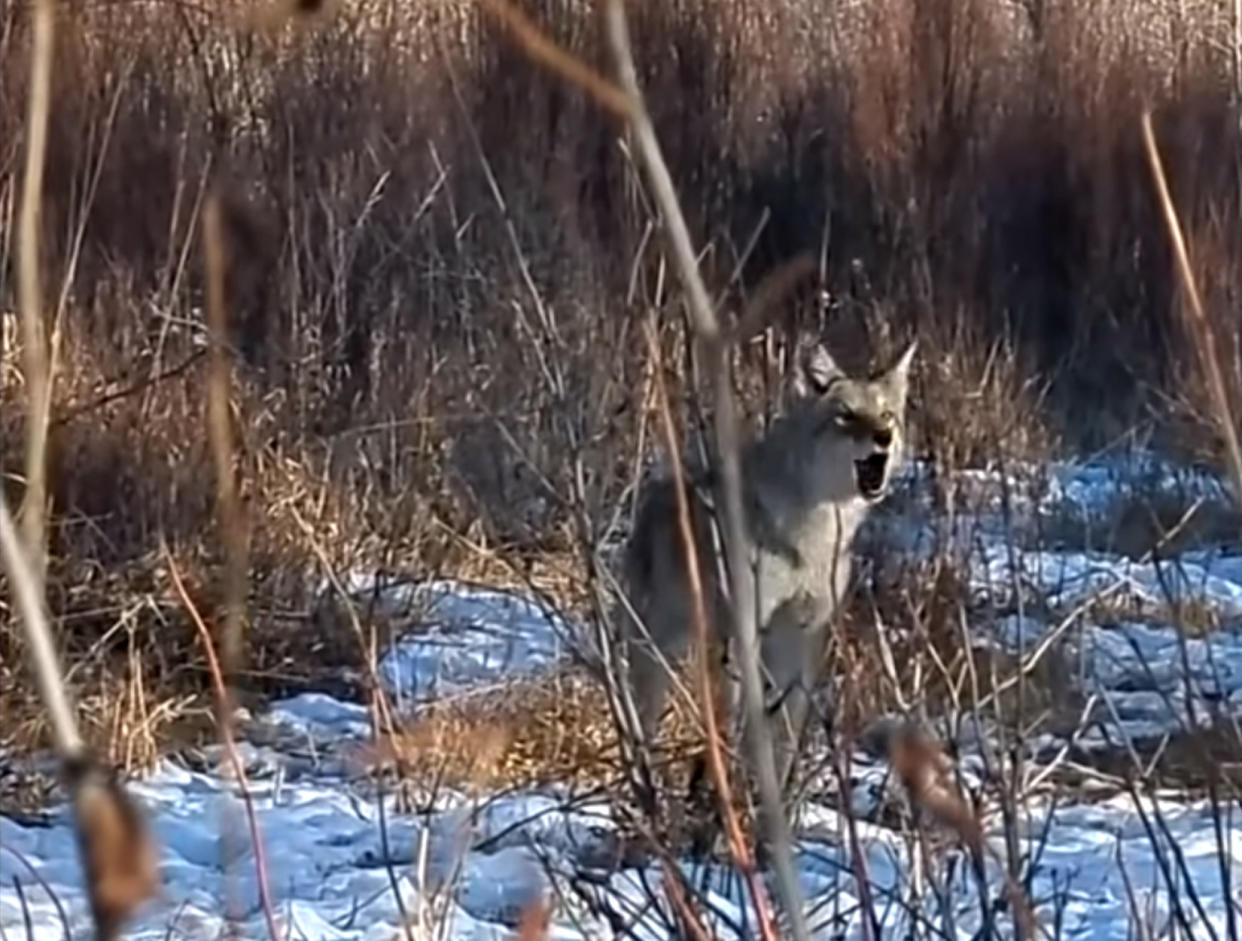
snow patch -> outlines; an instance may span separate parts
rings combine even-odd
[[[405,594],[411,625],[377,664],[380,679],[390,692],[404,699],[422,701],[530,674],[556,663],[570,648],[571,633],[568,624],[557,613],[535,601],[514,594],[450,581],[438,581],[410,586]]]

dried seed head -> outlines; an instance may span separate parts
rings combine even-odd
[[[879,739],[884,745],[890,764],[909,796],[911,803],[954,831],[974,853],[982,851],[982,828],[956,786],[952,766],[940,743],[924,734],[918,727],[910,723],[890,723],[878,732]]]
[[[1006,896],[1012,908],[1014,919],[1022,925],[1025,938],[1037,936],[1038,921],[1028,895],[983,838],[983,827],[977,815],[962,796],[955,783],[952,765],[939,742],[927,736],[914,724],[886,718],[879,721],[862,736],[862,744],[870,750],[886,753],[890,764],[906,791],[912,804],[955,832],[971,852],[975,867],[983,879],[984,854],[991,855],[999,863],[1004,874]]]
[[[111,769],[83,756],[66,762],[66,770],[74,804],[79,846],[99,939],[116,939],[122,925],[139,905],[156,894],[160,885],[157,852],[142,812]]]

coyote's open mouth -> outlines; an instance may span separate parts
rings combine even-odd
[[[864,499],[874,502],[882,498],[887,488],[887,473],[888,455],[884,453],[875,453],[864,459],[855,461],[855,472],[856,480],[860,493]]]

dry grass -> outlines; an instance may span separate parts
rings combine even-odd
[[[368,762],[381,762],[399,753],[407,758],[410,782],[422,788],[445,787],[490,790],[562,785],[572,790],[615,789],[624,776],[616,729],[601,683],[587,672],[569,667],[553,672],[515,680],[501,687],[461,696],[451,696],[418,708],[396,737],[385,744],[377,754],[362,754]],[[697,709],[678,698],[664,717],[653,762],[667,786],[684,793],[707,744]],[[688,667],[683,682],[692,683],[694,678]]]
[[[405,757],[411,784],[428,789],[478,787],[484,790],[538,786],[559,783],[572,788],[611,787],[620,777],[618,745],[603,689],[594,678],[574,671],[556,675],[519,680],[498,689],[463,697],[452,697],[427,705],[416,712],[399,735],[385,744],[384,749],[370,760],[383,760],[389,750]]]

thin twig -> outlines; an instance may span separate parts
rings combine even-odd
[[[481,0],[483,6],[507,27],[523,50],[530,58],[584,91],[600,105],[625,120],[631,119],[635,112],[635,103],[632,97],[593,69],[546,37],[536,25],[520,10],[506,0]]]
[[[1153,129],[1150,110],[1142,114],[1142,131],[1149,163],[1169,232],[1181,281],[1187,297],[1192,339],[1196,344],[1212,398],[1219,430],[1225,442],[1235,501],[1242,501],[1242,450],[1231,408],[1214,331],[1205,311],[1190,262],[1188,248],[1171,194]]]
[[[745,880],[755,908],[762,936],[773,941],[776,937],[765,891],[755,872],[755,866],[734,807],[732,792],[721,747],[722,737],[716,714],[716,698],[711,676],[712,642],[705,601],[703,581],[693,533],[693,527],[682,466],[679,458],[676,432],[664,382],[658,340],[654,326],[647,321],[647,334],[654,366],[655,385],[677,505],[677,521],[682,541],[693,604],[694,627],[698,652],[697,665],[701,714],[705,729],[709,762],[732,855]]]
[[[158,887],[157,855],[143,816],[110,769],[99,767],[88,753],[79,732],[53,644],[45,609],[41,579],[25,553],[6,500],[0,489],[0,552],[27,640],[27,645],[43,701],[51,718],[54,739],[72,799],[79,849],[86,877],[85,882],[98,937],[105,940],[114,938],[130,913]]]
[[[149,376],[125,387],[110,392],[70,409],[62,409],[55,420],[51,422],[51,427],[57,428],[85,415],[100,409],[112,403],[142,392],[159,383],[177,377],[190,370],[204,355],[205,351],[197,350],[175,366]]]
[[[6,500],[0,490],[0,551],[25,632],[36,680],[51,722],[56,747],[62,756],[80,756],[84,747],[62,678],[62,673],[45,612],[41,577],[24,551]]]
[[[379,677],[378,664],[378,641],[373,630],[367,634],[357,612],[357,601],[345,586],[310,524],[295,508],[291,508],[292,514],[323,570],[331,588],[338,598],[356,639],[365,669],[370,705],[372,732],[377,745],[384,739],[393,739],[397,732],[396,721]]]
[[[753,580],[744,526],[738,432],[725,346],[674,188],[639,87],[622,0],[609,0],[605,11],[609,41],[617,63],[621,85],[635,104],[630,126],[657,203],[661,209],[672,252],[686,296],[691,320],[712,380],[717,457],[720,464],[718,505],[723,506],[724,555],[730,578],[731,613],[741,672],[746,716],[747,741],[758,782],[765,835],[771,851],[777,884],[795,940],[808,939],[801,889],[792,864],[791,841],[781,802],[772,746],[763,709]]]
[[[44,582],[47,565],[47,448],[53,372],[45,332],[41,275],[41,206],[51,99],[51,74],[55,20],[52,0],[38,0],[34,3],[25,165],[18,240],[18,291],[24,337],[23,347],[25,380],[30,391],[26,420],[25,487],[21,512],[25,548],[0,490],[0,549],[18,607],[40,693],[51,718],[54,737],[73,804],[75,826],[89,900],[98,938],[106,940],[116,936],[123,922],[140,903],[152,895],[158,884],[157,855],[144,818],[111,769],[99,766],[87,752],[76,723],[56,654],[45,608]]]
[[[37,579],[36,584],[41,586],[46,564],[46,460],[51,380],[43,319],[40,262],[41,233],[40,218],[50,106],[54,29],[54,12],[52,0],[35,0],[33,11],[32,51],[27,120],[26,160],[19,223],[19,250],[18,291],[22,321],[25,380],[31,394],[27,417],[27,434],[25,464],[26,483],[21,512],[25,540]]]
[[[230,722],[222,722],[219,730],[225,753],[236,782],[238,793],[245,809],[254,856],[258,894],[266,925],[271,941],[283,941],[276,923],[268,876],[265,850],[258,824],[256,811],[243,764],[238,753]],[[175,589],[202,641],[217,704],[218,711],[228,710],[229,692],[210,631],[189,595],[170,551],[165,544],[161,549]]]
[[[768,326],[780,304],[798,284],[816,270],[815,258],[807,252],[803,252],[773,269],[767,273],[752,294],[740,316],[730,330],[730,336],[734,343],[747,343]]]
[[[68,914],[59,895],[46,879],[37,867],[33,865],[24,854],[12,846],[5,844],[0,849],[9,852],[25,868],[30,876],[43,891],[51,901],[58,915],[65,941],[73,941],[73,935],[70,926]],[[28,930],[24,937],[30,938],[34,936],[32,932]],[[20,884],[15,875],[14,880],[16,886],[20,889]]]
[[[407,756],[399,745],[397,725],[378,673],[378,642],[373,626],[368,636],[356,611],[356,599],[349,593],[316,536],[313,528],[294,507],[292,513],[323,569],[331,588],[335,592],[353,630],[365,668],[371,731],[377,756],[384,752],[383,745],[387,744],[387,754],[395,762],[398,778],[404,776],[408,766]],[[384,809],[383,768],[376,768],[377,802],[382,848],[390,885],[406,939],[414,941],[414,928],[399,887],[398,878],[388,851],[388,828]]]

